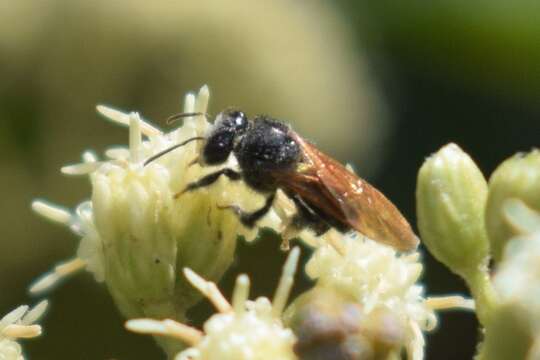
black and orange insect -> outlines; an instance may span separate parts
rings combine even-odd
[[[242,180],[251,188],[266,197],[265,205],[252,212],[247,212],[235,205],[224,207],[233,210],[245,226],[252,227],[269,211],[275,198],[277,188],[281,190],[294,201],[298,211],[291,224],[299,229],[309,227],[319,236],[332,228],[345,232],[353,229],[377,241],[405,251],[415,248],[419,241],[406,220],[396,207],[383,194],[335,160],[322,152],[282,122],[263,115],[256,116],[252,121],[241,110],[229,109],[218,114],[212,129],[207,137],[194,137],[174,146],[148,159],[146,164],[166,153],[195,140],[205,140],[198,163],[202,165],[218,165],[224,163],[232,152],[239,163],[239,171],[229,168],[220,169],[188,185],[180,194],[211,185],[222,175],[234,181]],[[204,114],[185,113],[173,117],[177,118]]]

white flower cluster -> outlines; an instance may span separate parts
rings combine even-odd
[[[178,354],[175,360],[248,360],[255,359],[266,360],[281,359],[285,360],[296,358],[293,352],[293,345],[296,339],[291,330],[283,327],[281,316],[291,289],[299,257],[299,248],[293,248],[286,262],[276,293],[272,302],[267,297],[261,297],[253,301],[248,301],[249,291],[249,278],[245,275],[240,275],[237,279],[231,304],[226,300],[213,283],[206,281],[190,270],[185,268],[185,275],[194,286],[210,299],[218,311],[204,325],[204,333],[195,329],[171,320],[157,321],[149,319],[138,319],[128,321],[126,325],[132,331],[170,336],[187,343],[192,346]]]
[[[105,152],[107,159],[99,160],[91,151],[83,154],[83,163],[64,167],[61,172],[71,175],[89,175],[92,186],[92,199],[81,203],[74,213],[38,200],[33,203],[33,209],[45,217],[68,226],[78,235],[82,237],[76,258],[58,266],[34,285],[31,290],[38,292],[49,288],[67,275],[84,268],[93,273],[97,281],[105,281],[120,309],[127,317],[154,316],[184,317],[183,311],[198,299],[183,278],[178,280],[178,269],[189,267],[211,280],[218,280],[232,261],[238,235],[244,235],[248,241],[254,239],[258,231],[244,229],[231,211],[218,210],[218,206],[234,204],[249,210],[260,206],[263,198],[256,196],[244,186],[220,179],[215,186],[174,197],[189,183],[214,170],[194,164],[190,165],[199,155],[200,145],[194,142],[177,149],[145,166],[145,160],[169,147],[192,137],[203,136],[212,128],[203,115],[186,118],[183,126],[167,134],[142,119],[137,113],[126,114],[100,105],[97,110],[108,119],[129,126],[129,147],[114,147]],[[197,95],[187,94],[184,111],[206,114],[209,95],[208,89],[205,85]],[[280,221],[273,210],[260,224],[280,230]],[[232,155],[226,165],[232,167],[238,166]]]
[[[422,285],[416,284],[422,272],[422,265],[419,261],[419,253],[415,252],[408,254],[400,255],[392,248],[354,234],[342,237],[343,247],[340,255],[331,244],[322,245],[316,249],[312,257],[306,265],[306,271],[309,276],[317,281],[317,286],[326,287],[347,295],[356,301],[360,306],[361,311],[366,315],[378,310],[388,311],[405,325],[405,346],[409,355],[409,359],[422,359],[425,345],[422,331],[429,331],[434,329],[438,322],[433,309],[458,307],[470,308],[474,305],[460,297],[449,297],[429,299],[424,298],[424,290]]]
[[[41,326],[33,324],[43,315],[47,308],[47,301],[42,301],[31,310],[25,305],[19,307],[9,313],[0,320],[0,360],[23,360],[24,358],[20,344],[16,341],[19,339],[32,338],[41,335],[42,331]]]

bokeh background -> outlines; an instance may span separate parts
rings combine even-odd
[[[540,144],[540,24],[537,20],[540,4],[536,1],[477,0],[411,1],[306,0],[170,1],[135,1],[0,0],[0,187],[1,191],[0,212],[0,315],[20,304],[38,301],[27,296],[27,285],[57,262],[73,255],[77,245],[74,235],[33,215],[28,204],[38,196],[72,207],[90,195],[87,180],[62,176],[58,171],[63,164],[77,162],[82,151],[91,148],[100,153],[110,145],[127,143],[127,131],[99,119],[93,107],[102,102],[127,110],[135,110],[165,127],[164,118],[181,110],[181,97],[207,83],[212,91],[210,111],[215,114],[228,105],[238,105],[250,114],[267,113],[286,120],[324,151],[355,166],[357,172],[377,186],[415,223],[414,191],[417,171],[424,158],[448,142],[454,141],[471,154],[487,177],[503,159],[519,151],[525,151]],[[30,359],[157,359],[163,356],[150,338],[129,334],[103,286],[96,285],[89,274],[81,274],[49,294],[53,304],[44,322],[46,335],[24,345]],[[268,234],[255,244],[239,246],[237,261],[221,283],[228,294],[236,273],[249,272],[254,284],[253,295],[272,294],[284,258],[275,235]],[[471,313],[442,313],[438,331],[428,336],[428,359],[471,359],[477,339],[477,322]],[[467,293],[461,281],[424,252],[426,266],[424,280],[429,294]],[[200,304],[190,316],[198,324],[211,313],[208,304]],[[295,292],[310,285],[300,274]]]

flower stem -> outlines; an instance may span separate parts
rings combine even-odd
[[[474,271],[466,272],[463,276],[475,300],[476,306],[476,313],[480,323],[485,327],[489,318],[497,304],[497,295],[490,280],[487,270],[475,269]]]

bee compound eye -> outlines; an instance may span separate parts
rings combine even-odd
[[[242,130],[247,127],[248,121],[247,117],[243,111],[237,110],[228,110],[223,112],[221,118],[223,126],[235,130]]]

